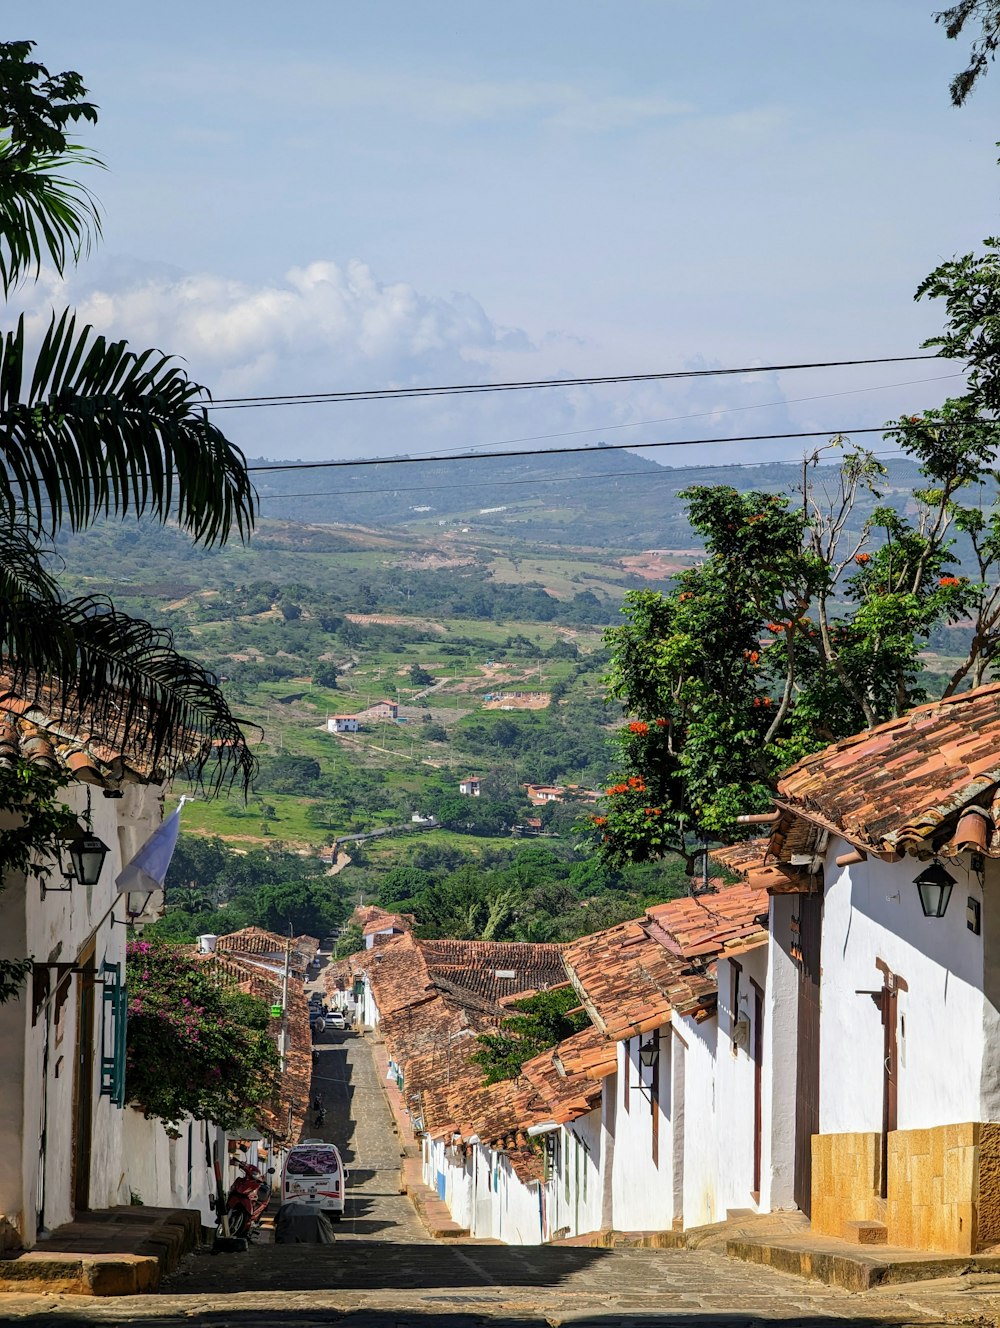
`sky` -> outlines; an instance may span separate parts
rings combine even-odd
[[[178,355],[216,397],[753,366],[915,354],[941,328],[941,309],[912,295],[933,267],[997,232],[1000,71],[990,73],[963,110],[952,108],[946,87],[967,52],[932,23],[935,1],[669,0],[413,0],[175,1],[168,7],[103,0],[4,0],[5,39],[31,38],[50,70],[78,69],[100,109],[99,125],[79,131],[108,167],[88,177],[105,213],[103,241],[65,282],[49,273],[16,293],[7,314],[24,309],[35,329],[67,302],[102,331]],[[220,411],[213,417],[249,455],[310,460],[494,447],[733,438],[741,434],[876,427],[895,414],[925,409],[962,388],[959,366],[934,361],[610,387],[586,387],[419,401]],[[798,457],[803,442],[728,442],[645,452],[666,464]]]

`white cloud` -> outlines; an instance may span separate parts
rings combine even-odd
[[[130,260],[99,260],[64,282],[50,274],[23,293],[32,333],[38,337],[52,310],[68,304],[105,335],[125,338],[136,348],[154,347],[183,358],[191,378],[208,386],[217,400],[239,397],[567,377],[642,369],[717,368],[690,350],[683,366],[649,346],[641,364],[624,364],[619,347],[601,348],[568,332],[542,330],[534,341],[525,330],[500,326],[471,294],[431,295],[406,282],[382,282],[366,263],[319,260],[288,270],[283,279],[254,284],[206,273],[194,275]],[[315,459],[494,447],[513,442],[548,447],[726,437],[793,428],[800,383],[770,374],[563,388],[467,396],[220,411],[215,419],[250,455]],[[672,465],[798,454],[803,444],[772,442],[655,450],[645,454]],[[835,401],[828,408],[844,420],[845,402]],[[818,392],[836,390],[824,381]]]

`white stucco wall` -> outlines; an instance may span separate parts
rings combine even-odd
[[[717,970],[719,992],[716,1067],[716,1192],[712,1207],[722,1217],[730,1207],[760,1209],[760,1203],[754,1198],[756,1001],[752,981],[766,992],[767,946],[742,954],[735,961],[739,964],[737,1009],[732,1010],[733,966],[729,959],[719,960]],[[761,1192],[766,1159],[763,1145],[763,1114],[762,1110]],[[762,1013],[761,1031],[766,1034],[766,1005]],[[765,1044],[762,1067],[765,1077],[768,1069]],[[740,1045],[734,1045],[734,1034],[738,1031],[743,1035]]]
[[[795,1209],[794,1184],[796,1077],[798,1029],[798,968],[790,953],[791,921],[797,898],[791,895],[775,895],[770,899],[765,997],[763,1109],[763,1160],[760,1211]]]
[[[908,984],[898,997],[898,1128],[910,1129],[985,1119],[982,1085],[985,1031],[993,1018],[983,998],[983,940],[966,927],[966,901],[970,896],[982,902],[984,893],[964,860],[947,864],[957,881],[944,919],[924,918],[914,880],[922,865],[910,857],[891,865],[874,858],[846,868],[836,868],[834,857],[850,850],[843,841],[834,841],[827,851],[822,950],[822,970],[820,1126],[822,1133],[880,1130],[882,1117],[883,1033],[879,1010],[868,995],[856,993],[881,989],[884,977],[874,964],[878,957]]]
[[[557,1163],[546,1191],[545,1218],[545,1238],[550,1239],[557,1231],[568,1237],[597,1231],[601,1228],[602,1206],[602,1180],[601,1171],[602,1145],[601,1112],[598,1108],[557,1131],[558,1138]]]
[[[50,995],[33,1019],[30,981],[19,999],[0,1008],[0,1057],[7,1079],[0,1119],[0,1212],[17,1226],[26,1245],[33,1245],[39,1225],[51,1230],[73,1216],[74,1095],[77,1066],[77,1024],[83,978],[73,975],[65,1002],[56,1002],[57,964],[76,965],[93,939],[96,976],[104,962],[118,963],[124,980],[126,928],[112,923],[116,875],[160,822],[159,789],[132,785],[121,798],[107,799],[99,789],[91,790],[90,811],[92,829],[110,847],[98,885],[42,894],[37,880],[11,881],[0,894],[0,957],[30,956],[43,968],[48,966],[52,979]],[[92,988],[94,1041],[90,1139],[87,1152],[90,1174],[88,1206],[101,1209],[128,1200],[123,1153],[123,1112],[100,1093],[102,986]],[[65,800],[81,817],[87,809],[87,788],[76,784],[65,791]],[[50,880],[53,887],[67,884],[57,875]]]
[[[224,1134],[211,1124],[201,1121],[181,1122],[179,1139],[169,1138],[162,1124],[156,1119],[145,1119],[141,1111],[130,1107],[124,1114],[123,1133],[128,1195],[125,1202],[134,1194],[145,1206],[188,1208],[198,1210],[203,1227],[214,1227],[216,1219],[208,1200],[215,1190],[214,1173],[210,1164],[212,1142],[217,1140],[223,1160],[227,1154]]]
[[[698,1024],[694,1019],[673,1013],[673,1027],[675,1032],[674,1057],[679,1054],[677,1037],[684,1043],[683,1164],[683,1210],[680,1215],[685,1228],[714,1222],[726,1216],[718,1201],[718,1121],[716,1112],[715,1067],[718,1026],[715,1016]]]
[[[653,1071],[641,1065],[639,1058],[640,1041],[648,1042],[653,1034],[618,1043],[618,1072],[605,1080],[605,1092],[614,1094],[614,1112],[606,1115],[606,1127],[613,1125],[614,1141],[611,1184],[613,1227],[620,1231],[669,1229],[674,1217],[672,1116],[672,1067],[673,1051],[669,1029],[659,1032],[658,1162],[654,1164],[652,1134],[653,1109],[648,1091],[642,1091],[637,1084],[650,1085]],[[627,1107],[625,1086],[628,1079]]]

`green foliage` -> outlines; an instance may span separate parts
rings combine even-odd
[[[57,582],[44,568],[43,533],[85,529],[99,517],[148,514],[162,524],[172,519],[194,540],[209,545],[223,542],[233,530],[245,536],[254,523],[255,497],[243,456],[205,416],[204,391],[159,351],[131,352],[123,342],[109,343],[68,311],[53,314],[30,363],[23,316],[0,342],[0,650],[14,690],[49,688],[68,697],[96,729],[110,724],[144,745],[152,765],[183,734],[186,747],[194,734],[205,740],[193,757],[192,769],[220,782],[226,773],[248,785],[255,765],[243,735],[212,675],[174,650],[171,634],[120,614],[109,602],[91,596],[63,603]],[[75,71],[53,75],[31,57],[33,42],[0,42],[0,281],[6,294],[47,259],[61,274],[100,227],[90,194],[65,173],[75,165],[96,160],[68,142],[67,130],[80,119],[96,123],[96,111]]]
[[[18,759],[11,765],[0,769],[0,816],[4,817],[6,825],[0,836],[0,890],[15,876],[32,878],[44,885],[58,868],[60,854],[65,848],[66,837],[78,824],[76,816],[61,800],[61,794],[70,781],[62,772],[50,771],[34,763]],[[31,958],[0,960],[0,1006],[17,996],[32,966]]]
[[[66,137],[69,125],[81,120],[97,123],[97,107],[84,99],[87,91],[79,74],[71,71],[53,75],[30,56],[35,44],[29,41],[0,42],[0,281],[7,293],[33,269],[38,274],[44,257],[50,259],[60,276],[88,243],[91,233],[100,233],[100,216],[89,192],[75,180],[65,178],[65,171],[79,164],[100,164],[95,156],[83,152]]]
[[[128,1010],[126,1083],[129,1100],[143,1108],[147,1117],[156,1116],[175,1134],[184,1116],[213,1121],[223,1129],[234,1131],[256,1125],[275,1091],[280,1061],[276,1044],[269,1030],[268,1011],[263,1001],[213,982],[206,969],[171,945],[145,940],[129,944],[127,954]]]
[[[318,664],[313,671],[313,683],[318,686],[333,690],[337,688],[337,682],[340,672],[337,666],[331,662],[325,661]]]
[[[578,1010],[579,998],[573,988],[569,986],[542,992],[511,1004],[517,1013],[503,1020],[498,1033],[478,1035],[477,1039],[481,1049],[470,1058],[484,1070],[485,1082],[489,1084],[519,1077],[524,1063],[588,1026],[589,1020],[586,1014]]]
[[[222,840],[181,834],[165,883],[170,908],[165,918],[147,929],[147,935],[187,941],[204,932],[228,933],[246,926],[257,926],[282,934],[310,934],[321,938],[341,923],[348,911],[347,902],[338,888],[338,879],[325,876],[325,863],[293,853],[279,846],[239,854],[226,847]]]
[[[916,461],[924,482],[907,505],[880,499],[885,469],[869,452],[847,451],[833,492],[806,483],[800,501],[720,486],[688,490],[691,524],[705,539],[706,559],[682,575],[671,592],[633,591],[625,601],[626,624],[605,634],[613,653],[608,689],[631,717],[619,733],[619,766],[607,791],[607,809],[594,819],[608,861],[643,861],[673,849],[692,857],[691,837],[733,837],[738,815],[767,808],[780,769],[831,741],[899,715],[929,695],[919,655],[937,631],[971,622],[957,666],[938,684],[938,695],[981,683],[1000,652],[1000,506],[996,506],[995,419],[1000,403],[1000,367],[994,350],[1000,336],[1000,241],[989,240],[985,256],[968,255],[936,269],[917,292],[946,301],[945,333],[927,343],[969,363],[969,393],[920,416],[906,416],[888,425],[886,437]],[[955,536],[972,552],[979,580],[956,573]],[[872,500],[860,529],[851,520],[864,494]]]
[[[1000,45],[1000,2],[996,0],[959,0],[947,9],[934,15],[935,22],[943,25],[948,38],[957,39],[969,24],[980,23],[979,35],[972,42],[967,65],[951,81],[950,92],[953,105],[962,106],[980,78],[984,76]]]

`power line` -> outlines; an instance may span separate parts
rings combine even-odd
[[[435,448],[431,453],[415,453],[414,456],[430,456],[458,452],[470,447],[506,447],[522,443],[595,434],[710,417],[759,409],[776,408],[867,393],[891,390],[898,388],[952,380],[964,376],[963,372],[860,388],[854,388],[832,393],[816,394],[800,398],[787,398],[781,401],[758,403],[691,413],[679,416],[654,418],[550,433],[498,440],[490,444],[474,445],[464,444],[446,448]]]
[[[739,435],[723,438],[698,438],[651,442],[630,442],[548,449],[524,449],[502,452],[477,452],[440,456],[411,456],[252,465],[246,470],[257,473],[315,470],[350,467],[387,466],[414,464],[451,463],[468,460],[506,459],[524,457],[553,457],[564,455],[622,450],[641,450],[670,447],[707,446],[769,441],[790,441],[820,437],[830,437],[892,432],[894,426],[883,424],[856,428],[826,428],[818,430]],[[953,422],[935,421],[935,428],[967,428],[971,420]],[[977,419],[976,424],[1000,426],[1000,420]]]
[[[938,355],[909,355],[900,356],[777,364],[729,368],[667,371],[625,375],[604,375],[486,383],[348,390],[332,392],[300,393],[224,398],[202,403],[204,409],[244,409],[286,405],[296,405],[429,397],[532,390],[561,387],[607,385],[810,370],[932,360],[945,357]]]

